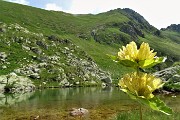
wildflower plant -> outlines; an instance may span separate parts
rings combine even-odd
[[[140,69],[150,68],[157,64],[165,61],[167,57],[158,57],[156,56],[156,52],[153,51],[155,50],[151,50],[148,43],[143,42],[138,50],[136,43],[133,41],[128,44],[120,49],[117,56],[110,56],[112,59],[121,64],[125,66],[135,68],[136,72],[126,74],[120,81],[119,79],[119,84],[118,84],[121,88],[121,90],[128,94],[131,98],[137,100],[140,104],[144,104],[155,110],[162,112],[168,115],[172,115],[172,109],[166,106],[165,103],[155,96],[153,95],[153,91],[162,87],[164,83],[162,81],[160,78],[157,78],[151,74],[140,72]],[[142,114],[141,109],[140,107],[141,120],[142,120]]]
[[[157,64],[165,61],[166,59],[166,57],[158,57],[157,58],[156,53],[155,51],[154,53],[152,49],[151,51],[148,43],[144,43],[144,42],[141,44],[139,49],[137,49],[137,46],[135,42],[133,41],[131,42],[125,46],[122,47],[118,53],[118,56],[112,56],[115,60],[120,62],[122,64],[128,67],[141,68],[148,68],[152,67]]]

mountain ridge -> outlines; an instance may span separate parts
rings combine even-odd
[[[165,31],[166,30],[177,32],[179,33],[180,31],[180,24],[172,24],[169,26],[166,27],[168,28],[162,28],[161,30]]]

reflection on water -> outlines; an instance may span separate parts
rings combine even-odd
[[[52,89],[38,90],[32,93],[20,94],[9,95],[5,96],[6,95],[0,95],[0,120],[7,120],[16,119],[20,120],[29,119],[34,116],[40,116],[41,120],[47,120],[45,119],[54,120],[58,119],[61,120],[74,120],[74,118],[69,117],[68,114],[70,109],[75,108],[85,108],[89,110],[90,112],[90,118],[88,119],[94,119],[103,120],[107,119],[114,114],[125,110],[134,109],[138,108],[137,103],[131,100],[127,95],[122,92],[117,88],[106,88],[104,89],[96,87],[90,88],[92,87],[86,88],[81,87],[83,88],[70,88]],[[180,110],[177,106],[180,102],[180,96],[177,96],[173,98],[170,96],[158,96],[169,105],[174,108],[178,111],[180,111]]]
[[[176,93],[178,94],[163,95],[158,95],[161,99],[163,102],[164,102],[174,110],[172,111],[179,112],[180,112],[180,105],[179,107],[180,103],[180,94]]]
[[[118,99],[130,99],[123,93],[119,93],[119,96],[116,95],[116,92],[118,92],[118,90],[112,90],[115,88],[108,88],[104,89],[96,87],[92,87],[94,88],[72,88],[54,89],[49,89],[36,91],[33,96],[31,96],[29,100],[26,103],[27,106],[28,104],[31,106],[37,105],[38,107],[49,106],[54,106],[54,104],[59,107],[66,107],[65,105],[69,106],[71,104],[75,106],[80,107],[87,107],[91,106],[91,107],[100,103],[103,103],[107,101],[111,100],[111,98]],[[123,95],[124,96],[123,98],[119,97]]]
[[[1,106],[6,107],[7,107],[20,102],[27,100],[34,94],[34,92],[31,92],[27,93],[22,93],[8,94],[4,94],[0,93],[0,107],[3,107]]]

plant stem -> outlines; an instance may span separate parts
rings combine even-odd
[[[137,74],[138,75],[139,75],[139,71],[140,73],[139,68],[139,67],[136,68]]]
[[[139,107],[140,113],[140,120],[142,120],[142,111],[141,104],[139,105],[140,109]]]

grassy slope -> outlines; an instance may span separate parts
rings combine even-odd
[[[179,44],[180,44],[180,34],[177,32],[175,32],[167,30],[165,31],[163,31],[162,34],[167,37],[168,37],[175,42]]]
[[[22,24],[27,27],[31,30],[36,31],[40,30],[44,33],[49,34],[55,33],[60,34],[65,34],[63,33],[69,34],[73,33],[74,34],[84,32],[89,32],[89,30],[93,29],[95,26],[102,25],[108,22],[123,22],[128,20],[128,18],[124,16],[120,13],[112,14],[107,13],[104,15],[105,14],[93,15],[74,15],[61,12],[52,11],[48,11],[41,9],[20,5],[14,3],[10,3],[1,1],[0,7],[1,9],[0,13],[1,15],[1,21],[9,23],[15,23]],[[123,17],[119,17],[120,16],[121,16]]]
[[[94,41],[90,35],[92,30],[103,26],[103,27],[113,23],[121,23],[131,21],[128,17],[124,15],[120,12],[115,11],[111,11],[95,15],[87,14],[89,15],[74,15],[61,12],[49,11],[44,10],[27,6],[19,5],[17,4],[0,1],[0,21],[7,23],[17,23],[27,28],[32,31],[37,32],[41,32],[46,35],[53,34],[59,35],[61,37],[67,38],[74,42],[75,44],[80,46],[80,48],[87,52],[97,63],[101,68],[108,71],[112,74],[114,79],[121,76],[121,75],[130,70],[126,68],[113,62],[108,58],[106,54],[117,54],[118,48],[122,45],[113,44],[109,45],[105,44],[100,44]],[[161,38],[150,34],[145,32],[145,38],[139,38],[139,42],[145,41],[150,43],[151,47],[155,49],[156,51],[160,51],[167,55],[180,56],[180,53],[177,51],[180,51],[179,44],[175,43],[169,38]],[[108,31],[109,33],[118,32],[118,28],[114,28],[113,26],[109,26]],[[88,38],[88,40],[84,40],[77,37],[79,34],[83,34],[84,38]],[[119,34],[123,34],[125,36],[130,40],[128,35],[119,31]],[[110,36],[107,40],[113,39]]]
[[[126,72],[128,69],[120,65],[118,65],[108,58],[106,54],[116,54],[118,50],[118,47],[114,47],[97,43],[92,40],[88,40],[88,41],[80,39],[76,37],[79,33],[83,32],[88,34],[89,35],[91,29],[95,26],[103,25],[107,22],[117,21],[120,22],[126,21],[129,19],[124,16],[121,18],[116,16],[118,14],[122,15],[119,13],[111,15],[112,14],[107,13],[108,17],[104,14],[100,14],[96,16],[92,15],[73,16],[73,15],[60,12],[48,11],[43,10],[26,6],[1,1],[0,7],[1,9],[0,13],[1,15],[0,19],[2,22],[9,23],[17,23],[25,27],[26,27],[32,31],[39,32],[41,32],[47,35],[50,34],[57,34],[62,37],[67,38],[71,40],[78,45],[89,54],[91,55],[94,60],[98,63],[100,67],[108,71],[113,74],[114,78],[116,78]]]
[[[151,35],[147,35],[145,39],[141,38],[141,40],[149,43],[153,48],[154,49],[158,52],[162,54],[160,55],[167,56],[176,57],[176,61],[177,60],[179,59],[180,61],[180,51],[179,53],[180,48],[179,47],[178,48],[179,44],[173,41],[171,40],[173,39],[167,38],[169,37],[163,38],[158,37]],[[178,39],[180,40],[180,36]]]

